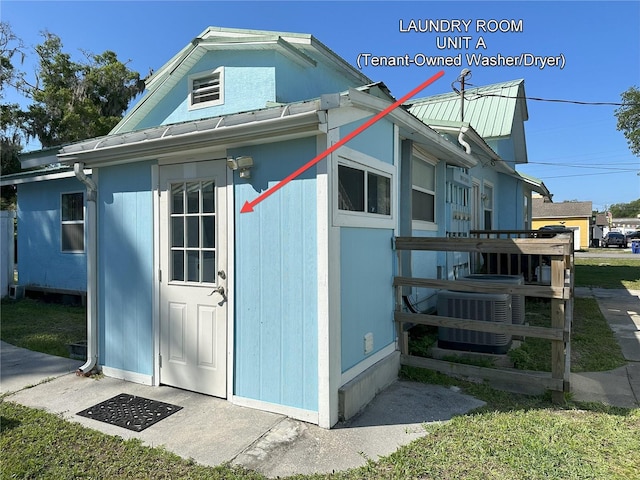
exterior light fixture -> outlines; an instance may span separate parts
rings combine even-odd
[[[248,156],[239,156],[241,157],[231,158],[227,158],[227,166],[232,170],[239,170],[239,177],[247,179],[251,178],[251,174],[250,170],[254,165],[252,157]]]

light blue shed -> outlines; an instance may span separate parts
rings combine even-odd
[[[83,372],[98,366],[107,375],[152,385],[166,384],[229,399],[233,403],[280,413],[327,427],[353,415],[398,375],[399,366],[392,280],[398,268],[393,247],[394,236],[416,233],[445,236],[456,222],[471,222],[469,170],[479,164],[478,156],[466,151],[401,107],[395,109],[353,139],[284,184],[280,183],[396,101],[383,84],[372,82],[310,35],[216,28],[208,28],[153,75],[147,83],[147,93],[109,135],[66,146],[57,151],[56,161],[75,168],[78,186],[86,190],[89,352]],[[448,263],[429,258],[411,263],[427,270],[448,269]],[[247,214],[240,210],[266,192],[270,193]],[[37,166],[45,157],[26,157],[23,166]],[[494,187],[499,191],[501,183],[496,172]],[[91,179],[81,172],[90,167]]]

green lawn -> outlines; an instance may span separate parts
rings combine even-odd
[[[640,290],[640,254],[623,255],[619,258],[575,258],[575,286],[581,286],[607,288],[617,289],[626,288],[634,290]]]
[[[14,345],[32,350],[59,356],[69,357],[69,351],[67,345],[86,340],[86,315],[85,308],[46,303],[29,299],[24,299],[17,301],[3,299],[0,308],[2,327],[0,331],[0,339]]]

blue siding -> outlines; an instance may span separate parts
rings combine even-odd
[[[135,127],[138,129],[247,111],[266,108],[269,102],[291,103],[318,97],[323,94],[346,90],[350,87],[360,86],[346,80],[334,69],[319,61],[315,67],[310,65],[304,67],[275,51],[242,51],[234,50],[210,52],[204,55],[147,116]],[[211,71],[219,67],[224,67],[224,104],[192,110],[188,110],[188,75]]]
[[[522,182],[512,177],[502,174],[498,176],[499,184],[499,188],[496,194],[496,202],[499,206],[499,216],[495,218],[497,219],[496,228],[505,230],[524,229],[524,219],[523,214],[524,204],[522,186]]]
[[[99,172],[99,205],[98,209],[99,225],[98,238],[99,292],[100,364],[111,367],[147,375],[153,374],[153,304],[153,208],[151,188],[151,162],[102,168]]]
[[[393,321],[394,295],[392,284],[394,272],[394,253],[391,247],[391,240],[393,236],[393,229],[347,228],[343,227],[340,232],[341,306],[341,355],[343,372],[356,365],[369,356],[395,341],[395,330]],[[370,354],[364,355],[364,335],[373,332],[374,348]]]
[[[74,178],[69,178],[22,184],[18,186],[18,267],[19,283],[23,285],[33,285],[53,288],[86,291],[86,253],[62,253],[61,248],[61,193],[85,192],[84,186]]]
[[[394,132],[393,123],[383,119],[370,126],[364,131],[346,143],[347,147],[356,150],[373,157],[385,163],[393,164],[394,160]],[[340,135],[342,139],[370,119],[370,117],[340,127]]]
[[[236,245],[235,350],[235,394],[247,398],[314,411],[318,410],[317,279],[316,189],[315,169],[306,172],[256,206],[253,213],[239,214],[245,201],[254,199],[263,191],[275,184],[316,155],[316,139],[312,138],[239,149],[229,153],[233,155],[252,155],[256,166],[251,172],[252,178],[248,181],[235,177]]]

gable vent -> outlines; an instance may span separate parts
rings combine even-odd
[[[220,100],[220,88],[221,84],[220,79],[220,73],[218,72],[208,77],[193,80],[192,93],[192,103],[196,104]]]

